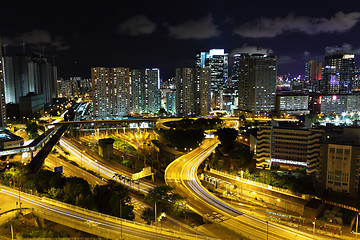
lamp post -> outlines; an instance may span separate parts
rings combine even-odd
[[[311,223],[313,223],[313,239],[315,239],[315,220]]]

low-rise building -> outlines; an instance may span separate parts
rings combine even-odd
[[[338,131],[326,132],[321,140],[320,161],[319,167],[320,185],[322,190],[341,193],[353,197],[357,196],[359,185],[359,172],[360,168],[358,164],[360,161],[360,128],[349,128],[343,128]]]
[[[309,107],[309,97],[308,95],[304,95],[296,94],[298,95],[291,94],[293,95],[287,94],[280,94],[276,96],[276,104],[275,108],[277,113],[281,115],[285,114],[292,115],[310,114]]]
[[[262,169],[275,169],[295,171],[305,171],[310,174],[315,173],[317,169],[320,149],[320,140],[323,133],[323,130],[312,129],[309,123],[306,127],[297,123],[280,122],[272,121],[271,125],[263,126],[259,126],[259,129],[257,133],[256,154],[256,167]]]

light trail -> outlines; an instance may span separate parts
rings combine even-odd
[[[154,187],[154,185],[148,183],[143,181],[140,181],[140,190],[137,183],[132,183],[121,181],[118,179],[113,177],[115,173],[120,173],[130,179],[132,177],[130,173],[122,171],[123,172],[119,172],[119,170],[112,168],[110,168],[100,163],[100,161],[95,162],[96,159],[93,159],[89,157],[76,146],[72,144],[71,143],[70,141],[65,139],[66,138],[61,138],[60,140],[60,144],[62,145],[68,150],[77,158],[75,159],[74,159],[80,166],[85,165],[90,169],[94,171],[95,172],[99,172],[100,175],[112,179],[136,190],[138,190],[143,193],[147,193],[148,191]],[[79,163],[80,160],[80,165]]]
[[[313,239],[313,235],[306,232],[301,231],[260,219],[237,210],[228,205],[206,190],[201,184],[197,176],[197,170],[200,165],[211,153],[216,148],[218,141],[205,140],[202,146],[186,155],[179,158],[170,163],[165,172],[165,179],[168,184],[173,186],[180,194],[188,199],[188,204],[193,210],[211,221],[215,221],[215,219],[211,219],[210,216],[221,214],[223,217],[220,222],[221,225],[238,233],[244,237],[251,239],[282,239],[295,239],[308,240]],[[329,239],[330,237],[325,238],[316,234],[314,239]]]

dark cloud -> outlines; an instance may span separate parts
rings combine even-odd
[[[218,36],[220,35],[220,31],[218,30],[218,26],[213,23],[213,19],[211,14],[209,14],[205,17],[201,18],[197,20],[189,20],[181,24],[173,26],[169,26],[168,29],[170,33],[171,36],[178,39],[206,39]]]
[[[144,35],[153,33],[156,29],[157,25],[146,16],[144,15],[137,15],[128,19],[119,25],[118,30],[119,33],[127,34],[133,36]]]
[[[10,46],[17,46],[19,43],[24,42],[31,45],[35,47],[39,47],[48,46],[58,51],[61,51],[70,49],[70,45],[66,43],[65,42],[62,36],[58,35],[54,37],[52,37],[49,31],[38,29],[34,29],[34,30],[22,33],[19,34],[14,37],[4,37],[2,42]]]
[[[295,58],[294,60],[291,56],[285,55],[283,56],[279,56],[277,59],[277,63],[278,65],[282,65],[291,63],[295,62]]]
[[[352,45],[348,43],[345,43],[341,46],[329,46],[325,47],[325,53],[330,53],[338,51],[354,52],[352,53],[356,54],[360,54],[360,49],[354,49]]]
[[[277,17],[273,19],[269,18],[261,18],[254,21],[245,23],[246,24],[241,25],[234,30],[234,34],[235,33],[243,37],[256,38],[271,38],[286,32],[301,32],[309,35],[313,35],[321,33],[340,33],[349,30],[357,24],[360,19],[360,12],[353,12],[346,14],[340,11],[332,17],[328,19],[326,18],[314,18],[303,16],[297,16],[294,14],[289,14],[286,18]]]
[[[265,54],[270,55],[274,53],[272,49],[259,47],[255,46],[248,46],[245,42],[240,48],[236,48],[231,51],[230,55],[233,56],[235,54],[239,53],[256,54]]]

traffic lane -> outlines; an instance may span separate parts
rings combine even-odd
[[[20,199],[22,203],[22,207],[31,208],[38,209],[36,210],[50,212],[55,215],[59,217],[69,218],[75,220],[86,222],[93,224],[93,226],[103,227],[110,230],[118,231],[120,236],[121,227],[124,234],[129,234],[133,236],[137,236],[148,239],[179,239],[175,236],[173,237],[167,232],[163,231],[159,228],[155,229],[149,228],[147,229],[141,225],[135,223],[134,225],[127,222],[118,220],[116,223],[103,220],[98,218],[74,211],[57,206],[44,202],[21,195]],[[0,191],[2,195],[5,194],[12,198],[16,201],[19,197],[18,193],[2,189]],[[134,230],[134,226],[136,227]]]

